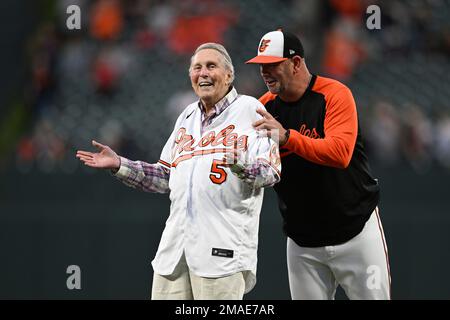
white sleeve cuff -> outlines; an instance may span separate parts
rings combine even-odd
[[[128,176],[129,174],[130,169],[127,166],[123,165],[129,161],[129,160],[123,157],[120,157],[120,167],[119,169],[114,175],[119,178],[124,178]]]

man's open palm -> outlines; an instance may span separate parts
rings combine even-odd
[[[95,168],[109,169],[113,169],[117,170],[120,166],[120,158],[109,146],[103,145],[93,140],[92,145],[98,148],[99,152],[95,153],[90,152],[86,151],[78,150],[76,156],[78,158],[86,165]]]

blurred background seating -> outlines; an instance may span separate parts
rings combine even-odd
[[[14,143],[2,151],[2,167],[14,166],[23,173],[32,170],[77,172],[81,166],[74,161],[73,154],[77,148],[86,148],[93,137],[129,156],[152,161],[156,160],[176,118],[186,105],[194,101],[187,72],[191,54],[200,43],[211,41],[222,43],[229,49],[236,68],[236,87],[242,93],[258,96],[266,91],[255,69],[242,63],[255,52],[256,42],[267,31],[281,26],[296,33],[303,39],[308,63],[313,72],[338,79],[348,85],[354,92],[372,161],[388,166],[409,164],[419,172],[426,172],[430,166],[450,167],[448,139],[450,64],[450,7],[448,1],[375,1],[382,9],[382,30],[368,30],[365,26],[367,1],[354,0],[294,1],[233,1],[191,0],[187,1],[113,0],[78,1],[82,14],[82,30],[68,31],[65,26],[67,1],[53,2],[47,9],[53,13],[53,19],[44,19],[30,36],[28,50],[29,74],[24,84],[27,125],[14,136]]]

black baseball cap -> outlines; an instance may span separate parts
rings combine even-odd
[[[280,62],[297,55],[303,58],[304,56],[304,51],[303,46],[298,37],[291,33],[279,30],[266,33],[261,39],[258,47],[257,56],[247,61],[246,63],[264,64]]]

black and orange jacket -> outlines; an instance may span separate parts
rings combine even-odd
[[[313,75],[310,84],[301,98],[294,102],[284,102],[279,97],[268,92],[259,99],[270,113],[286,128],[290,129],[289,141],[281,148],[283,174],[281,181],[274,187],[277,192],[286,234],[300,246],[315,247],[340,244],[349,240],[360,233],[379,201],[379,186],[377,180],[372,177],[362,141],[355,102],[350,89],[336,80]]]

